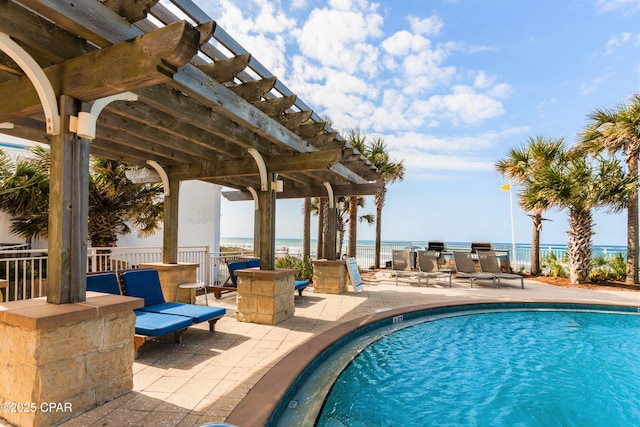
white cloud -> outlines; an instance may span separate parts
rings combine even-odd
[[[478,124],[488,119],[502,115],[504,110],[501,102],[488,95],[476,92],[472,87],[459,85],[453,87],[453,92],[445,95],[434,95],[426,100],[418,100],[413,104],[412,109],[427,116],[432,115],[442,120],[449,120],[455,124],[473,125]]]
[[[640,45],[640,34],[633,35],[632,33],[626,32],[619,33],[620,34],[610,38],[606,45],[605,55],[610,55],[616,50],[624,45],[629,44],[636,46]]]
[[[418,34],[436,35],[439,34],[444,25],[443,21],[438,17],[438,16],[434,15],[429,17],[421,19],[414,17],[410,17],[409,20],[411,27],[412,31]]]
[[[596,0],[595,2],[596,8],[603,12],[607,12],[617,10],[622,10],[627,13],[633,13],[640,10],[640,0]]]
[[[490,86],[495,82],[496,78],[493,76],[489,76],[483,71],[481,71],[477,73],[477,74],[474,81],[474,88],[481,89],[485,89]]]
[[[334,9],[323,8],[313,10],[301,29],[295,33],[302,54],[324,65],[352,72],[365,70],[371,74],[376,67],[378,48],[367,41],[371,38],[376,38],[381,36],[382,17],[374,12],[365,12],[357,10],[345,10],[346,6],[353,3],[347,0],[339,1],[335,0],[331,3],[341,7]]]
[[[384,50],[391,55],[395,56],[404,55],[410,52],[418,52],[429,49],[431,44],[430,40],[425,38],[420,35],[413,34],[405,30],[402,30],[397,32],[382,42],[381,45]]]

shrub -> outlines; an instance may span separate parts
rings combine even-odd
[[[288,268],[297,270],[296,276],[295,280],[311,280],[313,276],[313,267],[311,262],[308,257],[302,258],[296,257],[292,255],[288,255],[276,259],[275,264],[275,268]]]
[[[559,260],[557,256],[552,252],[550,252],[542,258],[542,267],[546,269],[546,275],[553,277],[560,277],[564,278],[568,276],[566,268],[566,260]]]

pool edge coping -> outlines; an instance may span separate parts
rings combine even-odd
[[[374,313],[341,323],[314,336],[291,351],[277,362],[249,391],[230,413],[225,422],[235,426],[268,426],[274,414],[291,388],[305,371],[308,365],[318,358],[335,343],[352,334],[359,329],[402,315],[435,309],[483,305],[508,304],[539,304],[585,306],[602,306],[632,308],[638,308],[640,304],[624,303],[612,303],[611,301],[587,300],[576,301],[552,299],[536,298],[532,299],[495,299],[459,300],[421,304],[396,308],[385,311]]]

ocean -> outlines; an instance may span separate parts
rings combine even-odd
[[[522,267],[526,269],[530,266],[531,248],[531,243],[517,243],[514,257],[511,243],[491,242],[492,246],[495,250],[508,253],[513,270],[517,270]],[[427,249],[429,241],[381,241],[381,266],[384,266],[386,261],[391,260],[391,250],[408,249],[418,250]],[[375,240],[358,240],[356,257],[361,268],[367,268],[373,265]],[[288,238],[276,238],[276,254],[302,255],[302,239]],[[240,247],[248,249],[253,248],[253,238],[233,237],[221,237],[221,245]],[[552,252],[560,259],[564,258],[567,248],[566,244],[551,244],[543,243],[541,247],[541,257]],[[620,252],[626,254],[626,246],[605,246],[593,245],[592,250],[593,255],[603,254],[607,256]],[[469,250],[472,242],[444,242],[448,250]],[[312,238],[311,243],[312,258],[316,251],[317,241]],[[346,239],[342,251],[346,251]]]

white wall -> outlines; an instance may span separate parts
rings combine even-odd
[[[218,252],[220,243],[220,218],[221,190],[220,186],[199,181],[185,181],[181,183],[178,218],[179,222],[178,235],[178,247],[193,246],[204,246],[209,245],[212,252]],[[136,232],[134,229],[131,234],[118,236],[118,247],[153,247],[162,246],[163,237],[162,230],[150,237],[142,239],[136,236]]]

